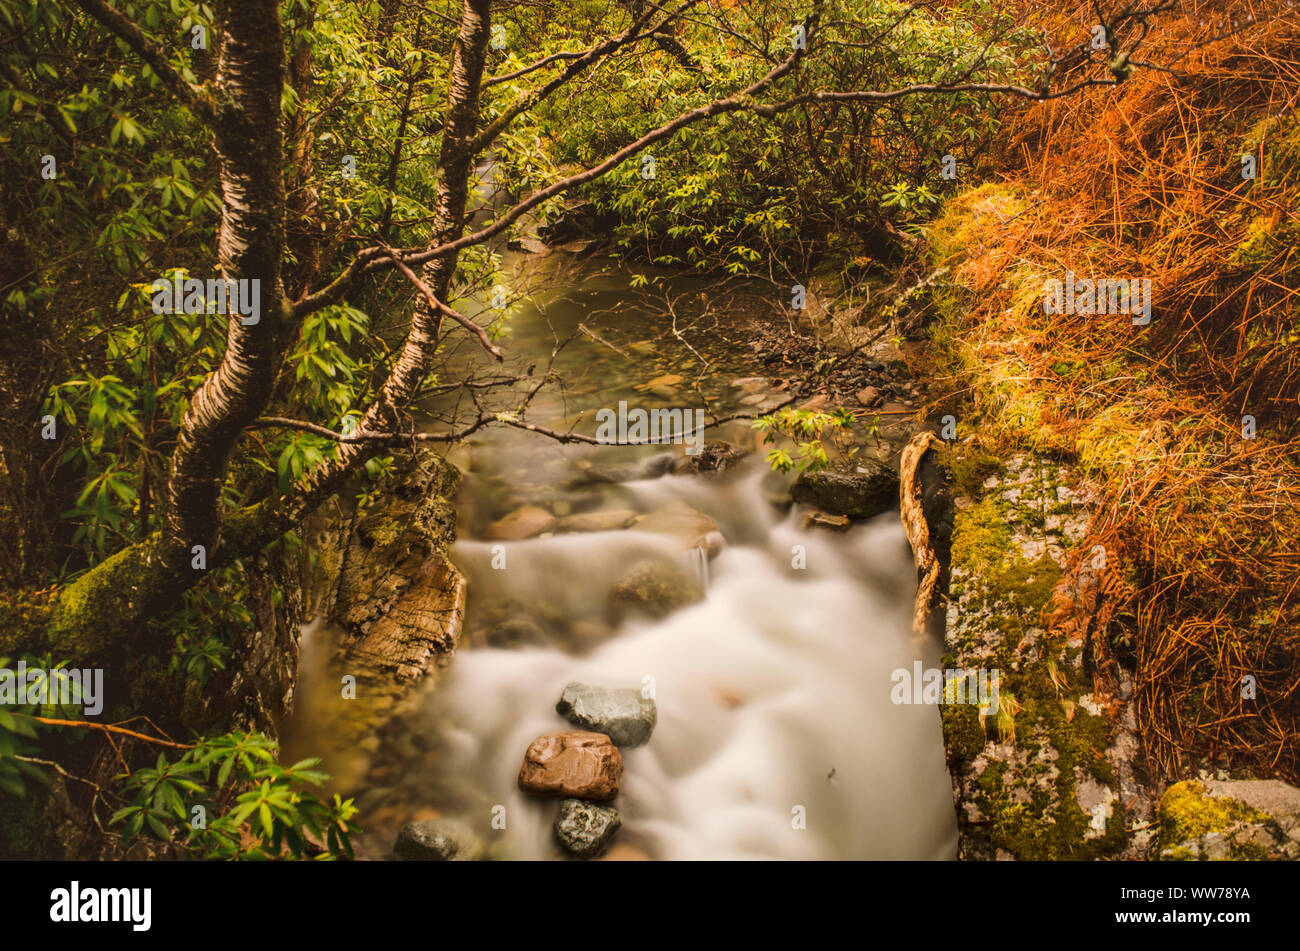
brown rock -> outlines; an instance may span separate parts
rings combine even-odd
[[[608,802],[617,796],[623,771],[622,759],[618,750],[605,734],[581,731],[567,731],[541,735],[528,746],[517,783],[525,791],[556,798],[577,798]]]
[[[636,387],[639,390],[652,389],[658,387],[669,387],[674,386],[683,382],[684,378],[677,374],[664,374]]]
[[[558,524],[558,519],[550,512],[538,506],[532,505],[524,505],[488,526],[486,533],[488,538],[493,540],[516,541],[533,537],[554,530]]]
[[[857,393],[857,400],[865,407],[871,407],[882,401],[882,396],[880,391],[877,387],[869,386]]]
[[[820,527],[846,532],[851,525],[851,520],[846,516],[837,516],[817,510],[813,510],[805,513],[803,521],[803,528]]]
[[[656,617],[662,617],[702,599],[704,592],[698,580],[676,567],[655,562],[646,561],[637,564],[613,589],[611,597],[616,606],[635,608]]]

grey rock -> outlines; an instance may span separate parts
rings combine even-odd
[[[871,518],[888,510],[898,503],[899,475],[890,467],[875,460],[861,461],[858,468],[864,471],[846,472],[826,470],[801,473],[791,490],[795,501],[813,506],[831,514],[845,515],[854,518]]]
[[[1300,789],[1279,780],[1210,780],[1205,783],[1207,795],[1216,798],[1232,798],[1244,803],[1252,808],[1270,815],[1286,828],[1300,824]]]
[[[477,861],[483,856],[483,847],[481,841],[465,823],[451,818],[440,818],[409,823],[400,830],[393,851],[397,858],[409,861]]]
[[[660,453],[635,462],[607,464],[595,463],[586,469],[578,483],[620,483],[660,477],[670,472],[677,458],[673,453]]]
[[[566,850],[580,858],[588,859],[598,857],[607,847],[622,823],[621,817],[616,809],[577,799],[566,799],[561,802],[560,809],[554,828],[557,837]]]
[[[607,735],[617,747],[633,747],[642,745],[648,741],[657,721],[657,713],[655,701],[643,697],[637,688],[611,688],[571,682],[564,689],[555,710],[580,728]]]

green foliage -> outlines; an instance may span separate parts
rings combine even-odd
[[[998,127],[995,98],[977,91],[900,98],[885,105],[859,102],[808,103],[768,118],[740,111],[686,128],[652,148],[655,177],[646,177],[640,156],[588,187],[592,199],[622,223],[617,235],[623,248],[661,263],[749,274],[774,257],[799,259],[812,251],[850,253],[861,247],[885,220],[906,223],[935,205],[945,184],[940,175],[944,154],[967,166],[985,149]],[[1041,54],[1035,37],[1016,23],[1013,14],[981,0],[948,5],[933,12],[890,0],[833,0],[825,5],[821,28],[798,72],[760,97],[770,102],[818,90],[885,90],[916,83],[1021,80],[1030,75]],[[694,72],[662,50],[641,56],[637,68],[608,73],[588,92],[549,104],[536,121],[539,132],[555,137],[557,162],[587,165],[678,115],[749,86],[791,51],[789,25],[807,14],[804,4],[779,2],[732,10],[734,34],[719,29],[704,16],[678,32],[702,67]],[[876,35],[889,36],[879,44],[864,47],[863,38]]]
[[[47,703],[6,703],[0,707],[0,792],[15,796],[23,796],[27,790],[24,780],[34,780],[40,783],[47,782],[47,775],[38,765],[21,758],[34,756],[38,751],[29,741],[37,739],[37,731],[43,725],[31,718],[38,716],[65,719],[80,717],[81,699],[77,684],[69,682],[69,704],[60,704],[55,697],[47,696]],[[19,660],[25,663],[29,671],[38,670],[49,674],[66,666],[64,662],[56,662],[49,656],[24,655],[20,658],[0,657],[0,669],[16,670]]]
[[[822,439],[825,430],[846,430],[853,425],[853,416],[842,408],[830,414],[804,409],[785,408],[775,413],[758,418],[751,424],[753,428],[764,433],[764,444],[773,444],[779,435],[794,440],[794,455],[785,447],[775,446],[767,452],[766,460],[775,471],[813,471],[824,468],[830,463]]]
[[[32,314],[40,307],[57,339],[42,411],[58,419],[58,471],[51,475],[63,494],[60,562],[73,571],[96,563],[159,528],[160,491],[190,397],[223,358],[227,321],[212,314],[155,313],[151,304],[155,279],[216,276],[220,197],[209,133],[128,47],[71,5],[15,0],[0,7],[0,176],[17,186],[6,192],[6,225],[21,235],[41,265],[34,279],[6,290],[6,305]],[[378,2],[284,0],[281,11],[290,45],[310,49],[313,81],[300,89],[286,84],[283,106],[291,144],[306,143],[306,155],[289,173],[311,178],[314,246],[329,246],[321,268],[337,271],[352,250],[329,235],[384,233],[395,245],[426,242],[437,176],[429,156],[438,154],[449,50],[442,21],[425,10],[398,10],[382,27]],[[312,313],[290,343],[289,370],[272,412],[334,426],[363,409],[392,359],[386,340],[370,325],[370,304],[394,310],[391,292],[379,288],[364,299]],[[282,491],[335,450],[331,443],[301,434],[264,429],[243,446],[221,496],[228,505],[247,505]],[[212,8],[186,0],[131,0],[120,8],[152,36],[181,74],[195,83],[210,77],[215,61],[187,41],[196,23],[216,33]],[[479,279],[500,265],[491,251],[480,248],[464,258],[465,277]],[[367,108],[343,109],[332,97],[342,89]],[[356,176],[342,175],[343,154],[356,160]],[[54,160],[54,177],[43,176],[46,155]],[[393,146],[400,138],[403,160],[393,165]]]
[[[128,837],[148,833],[161,840],[175,843],[203,859],[257,859],[313,856],[324,859],[352,856],[351,838],[356,810],[351,799],[321,799],[314,791],[329,777],[314,768],[320,760],[310,758],[286,767],[277,763],[278,744],[261,733],[234,733],[202,740],[174,762],[161,752],[154,766],[127,775],[123,790],[131,803],[115,812],[110,822],[122,825]]]

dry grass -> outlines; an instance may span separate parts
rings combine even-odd
[[[1295,781],[1300,778],[1300,324],[1300,124],[1292,111],[1300,96],[1300,13],[1286,3],[1239,5],[1233,13],[1253,12],[1257,25],[1217,42],[1227,11],[1205,2],[1185,5],[1181,16],[1155,27],[1146,59],[1174,63],[1178,74],[1143,69],[1122,86],[1036,107],[1016,117],[991,183],[955,199],[933,230],[932,247],[958,278],[935,337],[940,387],[961,396],[997,448],[1026,447],[1070,458],[1105,489],[1102,510],[1080,552],[1100,543],[1125,556],[1131,580],[1124,604],[1114,608],[1133,640],[1137,710],[1150,763],[1163,776],[1179,776],[1196,763],[1223,762]],[[1071,270],[1081,276],[1151,279],[1154,302],[1152,324],[1135,328],[1126,316],[1044,315],[1043,280]],[[1243,180],[1241,154],[1255,156],[1257,179]],[[1256,699],[1242,698],[1246,676],[1256,678]],[[1256,419],[1256,437],[1242,438],[1245,415]]]

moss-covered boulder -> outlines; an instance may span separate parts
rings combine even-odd
[[[1159,857],[1164,860],[1295,860],[1300,858],[1300,790],[1278,780],[1188,780],[1169,786],[1161,800],[1159,810]]]

